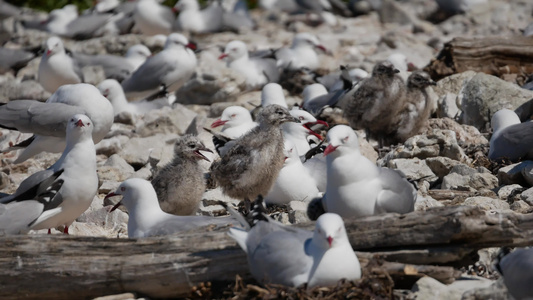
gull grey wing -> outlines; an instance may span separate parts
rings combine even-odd
[[[36,184],[32,186],[20,193],[16,193],[11,197],[11,201],[24,201],[29,199],[38,200],[40,203],[39,199],[44,201],[44,197],[49,197],[49,192],[55,190],[59,190],[63,183],[62,179],[58,180],[58,178],[65,170],[61,169],[49,176],[46,175],[46,173],[41,174],[44,178],[43,180]],[[45,210],[50,208],[45,207]],[[38,178],[35,179],[37,182]],[[43,204],[47,204],[43,202]]]
[[[56,173],[50,169],[46,169],[48,170],[43,170],[35,173],[31,175],[22,182],[14,193],[11,195],[0,199],[0,203],[8,203],[8,202],[32,199],[31,195],[36,195],[37,191],[39,190],[38,186],[43,182],[47,180]],[[21,195],[25,197],[23,198],[27,198],[22,200]]]
[[[500,266],[505,284],[510,294],[516,299],[531,299],[533,296],[533,288],[531,284],[533,281],[533,272],[531,272],[533,265],[533,248],[527,249],[518,249],[502,258],[500,262]]]
[[[14,202],[7,204],[0,204],[0,236],[7,235],[23,234],[29,232],[29,227],[28,225],[38,218],[43,211],[44,205],[34,200],[27,200],[29,201],[18,202]]]
[[[33,133],[48,136],[64,137],[66,132],[66,125],[70,117],[76,114],[85,114],[85,110],[80,107],[68,105],[61,103],[44,103],[34,100],[16,100],[0,106],[0,127],[19,131],[27,133]]]
[[[112,16],[112,14],[91,14],[87,15],[82,15],[77,18],[71,22],[67,26],[68,30],[65,35],[74,39],[87,39],[92,38],[94,33],[99,29],[104,26],[107,22]]]
[[[377,198],[376,206],[378,207],[378,211],[383,212],[390,212],[407,213],[413,211],[417,193],[413,185],[408,182],[407,179],[402,176],[403,175],[395,170],[385,168],[381,168],[380,179],[382,183],[383,192],[382,190]]]
[[[81,67],[88,66],[101,66],[104,70],[105,75],[107,79],[115,79],[120,82],[127,78],[133,70],[133,67],[125,57],[110,55],[88,55],[80,53],[73,53],[73,57],[76,61]]]
[[[180,218],[175,218],[164,221],[145,232],[145,236],[158,236],[171,235],[176,233],[188,231],[196,229],[202,227],[206,227],[212,225],[221,226],[225,226],[230,224],[235,225],[239,223],[232,218],[221,217],[219,218],[215,217],[201,216],[180,216]]]
[[[251,59],[259,68],[263,70],[263,74],[267,77],[268,81],[268,82],[272,82],[277,83],[279,80],[280,75],[279,71],[277,67],[276,60],[267,58],[262,59],[256,58],[251,58]]]
[[[164,80],[164,76],[175,69],[175,66],[168,63],[160,56],[156,55],[148,58],[145,63],[140,66],[131,76],[121,83],[125,93],[136,92],[141,92],[156,89],[160,87]]]
[[[266,283],[274,283],[292,286],[299,281],[305,282],[312,265],[312,258],[305,253],[305,241],[312,237],[312,232],[279,225],[272,222],[260,222],[250,230],[246,242],[250,271],[257,278]]]
[[[491,144],[492,149],[489,157],[490,159],[507,158],[514,160],[529,157],[531,151],[533,153],[533,122],[523,122],[525,123],[516,124],[503,129],[502,133],[492,141]]]
[[[19,49],[12,49],[0,47],[0,75],[12,69],[16,70],[21,68],[25,66],[29,61],[35,57],[34,53],[29,52]]]

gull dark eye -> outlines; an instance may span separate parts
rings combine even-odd
[[[193,149],[193,147],[194,149],[196,145],[194,143],[190,143],[189,145],[188,143],[189,148]]]
[[[121,187],[121,191],[123,192],[127,189],[125,187]]]

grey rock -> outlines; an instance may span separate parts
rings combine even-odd
[[[122,182],[120,182],[113,180],[103,180],[99,187],[99,188],[98,192],[101,194],[107,194],[116,190],[120,184]]]
[[[424,180],[431,183],[436,182],[440,177],[436,176],[428,166],[425,160],[421,160],[417,158],[412,159],[396,159],[389,161],[389,167],[391,168],[400,170],[409,180],[417,181]]]
[[[417,211],[424,211],[430,208],[437,207],[441,207],[445,205],[434,199],[428,195],[424,196],[421,196],[420,193],[417,197],[414,210]]]
[[[487,299],[496,300],[506,300],[510,299],[508,295],[508,291],[501,277],[499,280],[497,280],[490,285],[485,287],[481,287],[472,289],[462,294],[461,300],[483,300]]]
[[[481,277],[469,276],[464,276],[458,279],[450,285],[445,285],[427,275],[416,282],[412,289],[415,293],[415,299],[422,299],[445,300],[460,299],[465,292],[478,288],[486,287],[493,283],[492,281]]]
[[[441,188],[444,189],[456,190],[471,191],[475,191],[481,189],[492,189],[498,186],[498,181],[497,177],[493,175],[489,172],[483,172],[484,170],[477,170],[469,167],[465,165],[458,165],[453,167],[450,173],[443,178]],[[482,173],[478,172],[482,171]]]
[[[106,166],[113,167],[119,169],[121,173],[122,172],[130,174],[134,172],[134,168],[126,162],[123,158],[116,154],[114,154],[108,158],[104,164],[104,166]]]
[[[521,185],[517,184],[510,184],[512,185],[508,185],[500,186],[497,192],[498,197],[503,200],[507,200],[511,195],[521,192],[524,188]]]
[[[528,185],[521,170],[528,168],[528,169],[533,167],[533,161],[522,161],[524,162],[517,163],[500,168],[497,175],[500,183],[500,185],[511,184],[519,184],[523,186],[527,186]]]
[[[459,161],[467,161],[468,159],[461,147],[458,145],[455,132],[450,130],[433,130],[432,132],[426,135],[417,135],[410,138],[402,145],[387,154],[381,161],[381,166],[386,165],[391,159],[400,158],[412,158],[416,157],[420,159],[424,159],[430,157],[434,157],[441,156],[450,158]]]
[[[161,152],[164,147],[167,146],[172,147],[165,141],[170,140],[177,138],[175,135],[156,134],[156,135],[145,137],[135,137],[131,139],[125,144],[123,148],[118,154],[127,162],[134,167],[141,167],[147,164],[149,161],[150,156],[152,152]]]
[[[466,83],[474,77],[477,73],[473,71],[467,71],[460,73],[451,75],[444,78],[438,81],[436,86],[433,89],[440,99],[448,94],[459,95],[461,90]]]
[[[526,202],[522,200],[517,200],[519,201],[515,201],[510,205],[510,209],[518,213],[531,213],[533,207]]]
[[[528,205],[533,206],[533,188],[530,188],[522,192],[521,196],[520,196],[522,200],[526,202]]]
[[[429,120],[429,125],[432,130],[449,130],[454,131],[456,135],[457,142],[469,145],[479,146],[488,145],[489,143],[488,139],[483,135],[482,135],[478,129],[470,125],[460,124],[454,120],[449,118],[434,118]]]
[[[467,82],[458,96],[462,98],[461,105],[462,114],[461,119],[462,123],[472,125],[481,130],[487,128],[494,113],[503,108],[515,109],[529,100],[533,98],[533,91],[526,90],[521,88],[517,85],[500,79],[496,77],[482,73],[478,73]]]
[[[388,0],[383,0],[380,8],[378,11],[380,19],[382,23],[389,23],[408,24],[412,24],[417,19],[406,9],[407,8],[396,1]]]
[[[525,165],[521,170],[521,173],[525,180],[528,184],[528,186],[533,186],[533,162],[529,161],[531,162],[526,164]]]
[[[159,133],[172,133],[180,135],[184,134],[189,125],[196,115],[197,114],[180,104],[174,104],[174,108],[166,107],[148,112],[144,117],[143,122],[137,122],[136,131],[140,136],[145,137],[152,136]]]
[[[234,94],[230,94],[221,82],[216,80],[215,76],[204,75],[204,76],[193,78],[186,83],[176,92],[177,102],[183,104],[196,104],[209,105],[213,103],[229,101],[235,101],[236,97]]]
[[[0,189],[4,189],[5,188],[9,185],[10,181],[9,176],[4,172],[0,172]]]
[[[121,182],[125,180],[134,173],[133,170],[130,172],[125,172],[124,169],[112,166],[107,166],[103,165],[105,166],[100,166],[97,168],[97,172],[99,181],[99,185],[102,185],[104,181],[116,181]]]
[[[129,139],[129,137],[122,135],[117,135],[119,136],[114,136],[110,138],[104,139],[97,144],[96,147],[96,153],[98,154],[102,154],[107,156],[111,156],[116,153],[120,152],[123,146]]]
[[[147,164],[141,168],[129,177],[132,178],[139,178],[143,179],[148,180],[153,176],[153,171],[150,165],[151,164]]]
[[[425,160],[425,161],[427,165],[435,175],[436,175],[441,179],[445,176],[449,174],[452,168],[457,165],[461,163],[457,161],[446,157],[430,157]]]
[[[452,93],[446,93],[446,94],[438,99],[438,107],[436,113],[438,118],[442,118],[445,117],[453,119],[457,118],[460,114],[460,110],[457,104],[457,95]]]
[[[298,201],[291,201],[288,205],[289,210],[288,215],[289,213],[289,222],[292,224],[298,224],[303,223],[311,221],[310,220],[307,215],[307,204],[306,202]]]
[[[38,82],[34,80],[28,80],[20,82],[16,80],[8,80],[0,83],[0,103],[6,103],[10,100],[23,99],[31,99],[35,100],[44,101],[52,95],[50,93],[46,92]]]
[[[474,206],[479,207],[486,211],[491,210],[497,210],[510,209],[510,207],[508,203],[502,200],[488,197],[478,196],[476,197],[470,197],[466,199],[463,203],[463,205],[470,206]]]

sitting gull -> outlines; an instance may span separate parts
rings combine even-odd
[[[57,37],[50,37],[46,42],[46,52],[42,57],[38,69],[38,81],[45,90],[53,94],[60,86],[67,84],[74,84],[83,82],[83,75],[80,67],[74,59],[66,53],[62,40]]]
[[[122,199],[113,207],[111,212],[123,204],[129,212],[128,229],[128,238],[137,238],[153,236],[170,235],[175,233],[194,229],[211,225],[217,225],[222,226],[236,223],[230,218],[219,218],[204,216],[178,216],[166,213],[161,210],[158,202],[156,193],[150,182],[139,178],[130,178],[121,183],[115,192],[109,193],[105,198],[121,195]]]
[[[315,70],[319,68],[320,64],[318,56],[314,49],[317,48],[325,52],[326,52],[326,48],[318,41],[317,37],[312,34],[303,32],[296,34],[293,39],[292,44],[290,48],[281,48],[276,51],[275,54],[277,61],[277,65],[282,68],[287,70],[294,71],[304,68],[311,70]]]

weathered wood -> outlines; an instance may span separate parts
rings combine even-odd
[[[201,282],[229,282],[234,280],[236,274],[249,277],[245,254],[223,230],[208,232],[191,232],[176,236],[139,239],[113,239],[89,237],[32,235],[0,238],[0,299],[79,299],[126,292],[134,292],[154,298],[186,296],[193,286]],[[367,252],[390,252],[412,250],[424,250],[434,256],[444,249],[451,251],[474,250],[487,247],[533,245],[533,215],[521,215],[510,212],[487,213],[478,208],[463,206],[434,209],[402,215],[390,214],[345,221],[354,249]],[[312,228],[313,224],[306,224],[305,228]]]
[[[437,80],[450,75],[470,70],[481,72],[501,77],[506,74],[529,74],[533,73],[533,41],[530,37],[516,36],[507,37],[499,36],[498,37],[456,38],[446,44],[439,54],[424,70],[429,73],[434,80]]]

